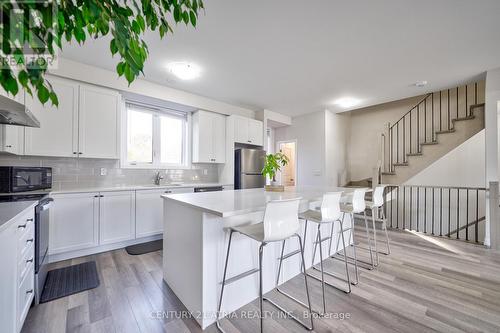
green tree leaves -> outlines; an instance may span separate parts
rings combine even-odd
[[[5,90],[13,95],[18,94],[20,86],[31,94],[35,92],[40,102],[45,103],[50,100],[51,104],[58,105],[58,99],[50,84],[44,77],[47,70],[46,64],[39,65],[35,60],[25,63],[26,55],[34,52],[38,55],[56,55],[57,49],[62,49],[62,40],[73,41],[83,45],[88,38],[99,38],[111,34],[112,38],[109,47],[112,55],[118,55],[120,59],[116,69],[117,75],[125,77],[130,85],[143,72],[144,64],[148,56],[148,48],[142,37],[147,30],[158,31],[161,38],[174,31],[170,21],[196,26],[199,12],[204,9],[202,0],[80,0],[60,0],[46,3],[34,1],[24,1],[0,2],[0,10],[3,14],[4,24],[0,29],[3,39],[1,48],[5,55],[0,55],[0,60],[3,66],[0,70],[0,83]],[[20,41],[16,35],[9,33],[5,27],[9,27],[11,16],[7,15],[13,7],[13,3],[26,13],[36,12],[40,14],[39,24],[34,28],[30,23],[29,15],[25,15],[21,22],[26,32]],[[31,40],[37,40],[37,48],[25,48]],[[8,56],[16,56],[17,67],[8,61]]]

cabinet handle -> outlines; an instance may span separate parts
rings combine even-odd
[[[28,222],[33,222],[33,218],[29,218],[25,220]]]
[[[26,260],[26,263],[32,263],[33,262],[33,258]]]
[[[77,154],[77,152],[73,152],[73,154]]]
[[[247,142],[251,143],[252,141],[251,140],[247,140]]]
[[[82,152],[78,152],[78,155],[82,155],[83,153]]]
[[[33,293],[33,289],[29,289],[31,290],[27,290],[26,293],[26,294],[30,294]]]
[[[99,195],[100,198],[104,197],[104,195]]]
[[[33,242],[34,240],[32,237],[31,239],[27,239],[26,242],[27,243]]]
[[[8,148],[12,148],[12,145],[7,145],[4,147]]]
[[[24,224],[22,225],[18,225],[18,229],[25,229],[27,225],[28,224]]]
[[[168,190],[163,193],[172,193],[172,191],[170,190]]]

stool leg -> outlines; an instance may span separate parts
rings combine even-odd
[[[305,220],[304,228],[304,232],[302,241],[303,241],[302,245],[303,249],[305,249],[305,245],[307,232],[308,220]],[[301,261],[301,266],[300,270],[302,271],[302,263]]]
[[[386,252],[387,255],[390,254],[390,242],[387,230],[387,222],[384,211],[382,209],[383,223],[383,227],[385,234],[386,237],[387,253]]]
[[[321,276],[322,292],[323,300],[322,298],[323,304],[323,314],[327,313],[326,312],[325,288],[324,275],[323,263],[323,259],[321,237],[321,233],[320,229],[321,227],[321,223],[318,223],[317,238],[317,243],[314,245],[317,246],[319,242],[319,246],[320,260]]]
[[[311,261],[312,266],[314,266],[314,262],[316,253],[317,245],[319,241],[318,240],[318,230],[316,233],[316,239],[314,243],[313,253]]]
[[[303,267],[303,272],[305,283],[307,299],[309,312],[310,320],[310,328],[305,326],[307,330],[313,330],[314,328],[313,324],[312,307],[310,299],[309,289],[308,286],[307,275],[305,267],[304,250],[304,248],[302,244],[302,240],[300,236],[301,235],[296,235],[299,241],[299,243],[301,254],[301,259]]]
[[[351,222],[350,235],[349,239],[351,239],[352,237],[353,247],[354,263],[355,267],[355,271],[356,281],[354,284],[358,284],[359,280],[359,275],[357,261],[356,248],[354,228],[354,215],[355,214],[351,213]]]
[[[217,328],[221,331],[224,332],[220,324],[219,319],[221,308],[226,277],[228,262],[232,238],[234,231],[230,231],[229,239],[226,256],[222,282],[220,295],[218,307],[216,324]]]
[[[368,242],[371,264],[371,269],[373,269],[375,267],[373,255],[371,243],[371,240],[368,225],[366,213],[366,210],[364,213],[365,228]]]
[[[330,258],[331,254],[331,250],[333,237],[334,223],[333,221],[332,223],[330,223],[331,228],[330,231],[329,247],[328,251],[328,255]],[[338,249],[338,246],[337,247]]]
[[[279,286],[279,282],[281,270],[283,258],[285,246],[285,241],[287,240],[283,240],[282,242],[282,246],[280,258],[278,269],[276,281],[276,287],[278,287]]]
[[[264,320],[263,313],[264,315],[263,308],[263,287],[262,266],[263,248],[265,244],[266,243],[261,243],[259,247],[259,295],[260,323],[260,332],[263,333],[263,318]]]
[[[345,265],[347,281],[348,289],[348,293],[352,292],[351,291],[351,286],[349,273],[348,266],[348,260],[346,251],[346,247],[344,234],[343,229],[343,218],[341,222],[339,219],[340,225],[341,235],[343,248]]]
[[[379,258],[377,246],[377,232],[375,222],[375,212],[377,209],[378,208],[373,208],[372,211],[372,218],[373,232],[374,246],[376,261],[376,266],[378,266],[379,262]]]

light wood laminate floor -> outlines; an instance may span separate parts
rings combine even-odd
[[[400,231],[390,231],[392,255],[380,257],[380,266],[372,271],[360,269],[360,282],[349,295],[327,286],[327,308],[330,315],[314,320],[315,332],[500,332],[500,254],[476,245]],[[129,256],[123,249],[100,254],[58,263],[53,266],[58,267],[93,260],[97,262],[101,284],[98,288],[43,304],[31,309],[24,326],[22,333],[91,332],[119,333],[126,332],[201,332],[193,318],[182,318],[183,306],[162,279],[162,262],[161,251],[138,256]],[[227,332],[256,332],[259,327],[259,319],[251,318],[259,307],[255,300],[238,311],[230,318],[222,321]],[[265,329],[269,332],[305,332],[303,328],[291,320],[278,316],[272,311],[273,317],[265,320]],[[284,285],[283,289],[303,298],[303,277],[296,277]],[[321,309],[321,287],[319,282],[309,279],[314,309]],[[304,309],[274,292],[272,297],[301,315]],[[329,260],[325,263],[328,268],[342,272],[341,262]],[[361,229],[357,231],[358,239],[367,245]],[[266,311],[276,310],[268,303],[264,303]],[[216,332],[215,326],[210,326],[206,332]],[[366,259],[365,251],[359,250],[358,254]],[[154,319],[158,312],[166,314]]]

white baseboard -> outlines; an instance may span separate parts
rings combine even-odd
[[[164,236],[161,234],[135,239],[109,244],[99,246],[90,248],[72,251],[62,253],[54,254],[48,256],[48,262],[51,263],[75,258],[104,252],[118,249],[123,248],[127,246],[137,244],[151,241],[160,239]]]

